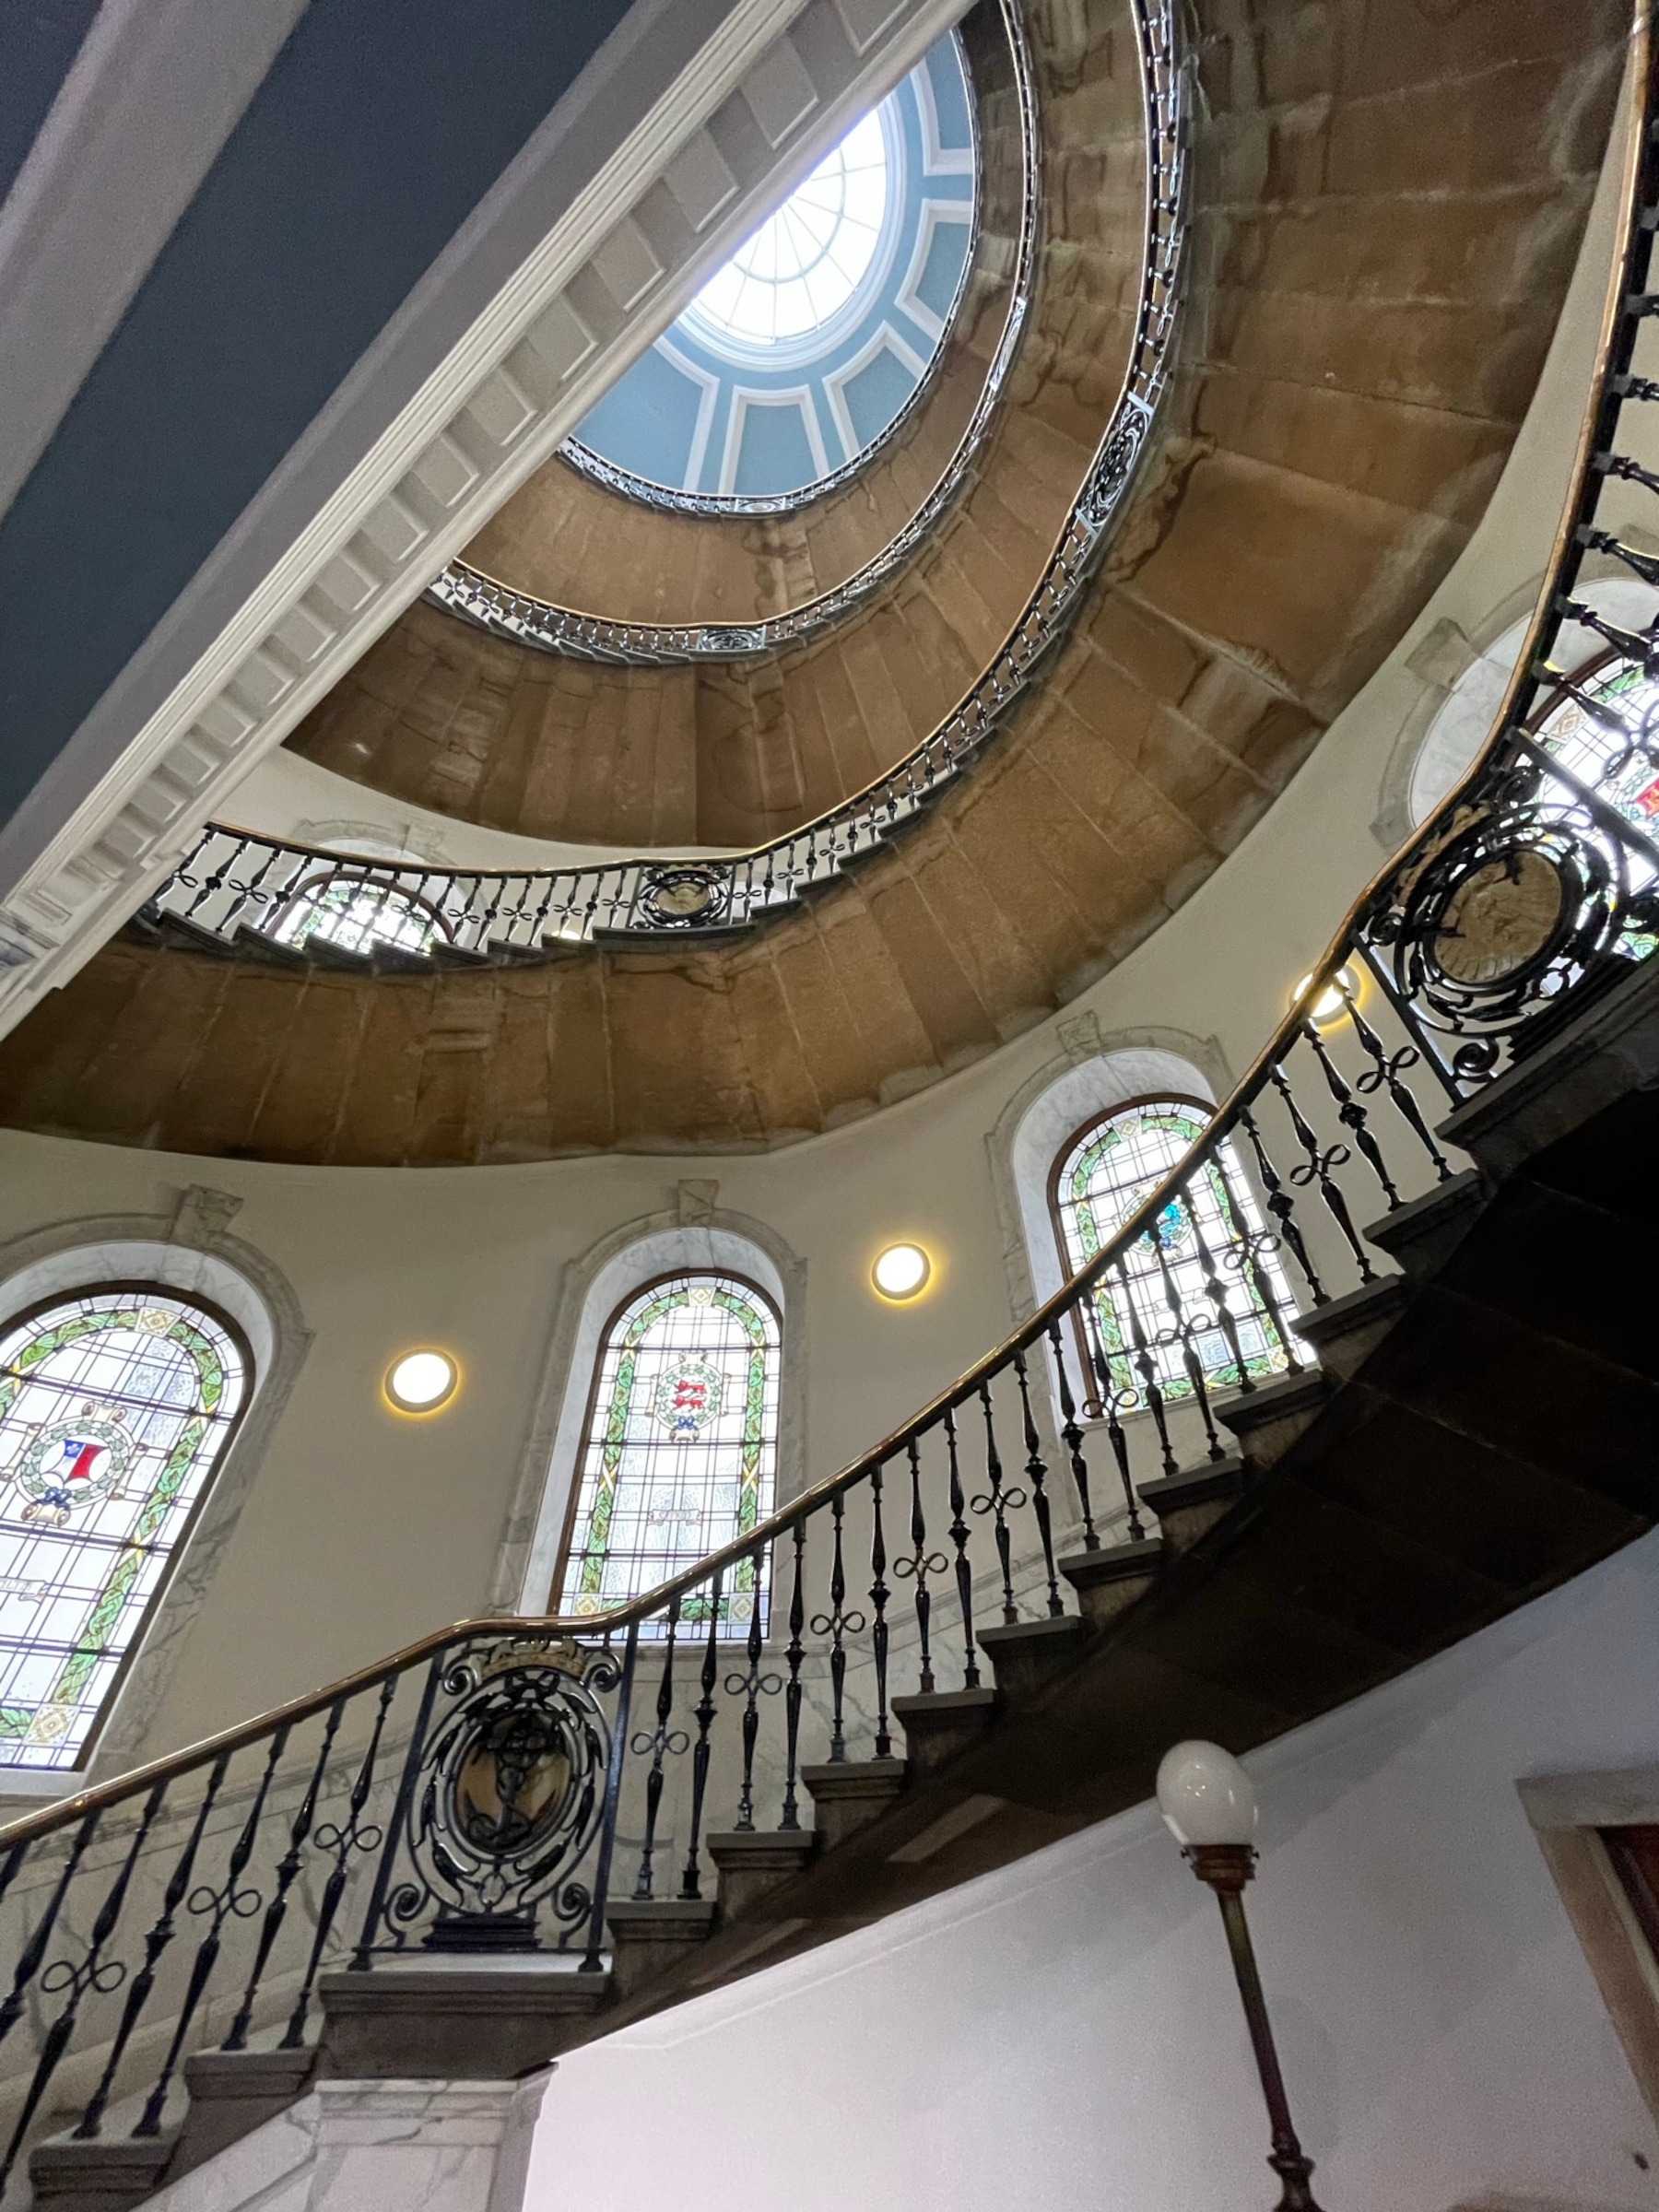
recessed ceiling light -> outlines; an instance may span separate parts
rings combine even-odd
[[[931,1262],[925,1251],[912,1242],[900,1242],[886,1248],[877,1258],[872,1270],[872,1278],[877,1291],[889,1300],[900,1301],[914,1297],[924,1288],[931,1276]]]
[[[403,1354],[392,1363],[384,1378],[384,1392],[390,1403],[401,1412],[427,1415],[441,1408],[453,1394],[459,1382],[459,1365],[450,1354],[433,1349],[420,1349]]]

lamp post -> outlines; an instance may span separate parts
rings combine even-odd
[[[1256,1799],[1249,1778],[1233,1756],[1213,1743],[1191,1740],[1174,1745],[1160,1762],[1156,1783],[1159,1810],[1196,1876],[1215,1890],[1219,1905],[1269,2115],[1273,2146],[1267,2163],[1282,2178],[1282,2191],[1277,2212],[1321,2212],[1311,2188],[1312,2163],[1304,2154],[1293,2126],[1242,1902],[1242,1891],[1255,1870]]]

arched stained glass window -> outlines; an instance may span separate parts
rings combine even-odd
[[[1288,1284],[1233,1147],[1224,1139],[1195,1174],[1190,1206],[1172,1199],[1157,1218],[1153,1233],[1132,1245],[1121,1269],[1111,1269],[1089,1302],[1084,1358],[1100,1395],[1103,1364],[1119,1412],[1145,1406],[1153,1385],[1167,1403],[1194,1394],[1185,1352],[1188,1329],[1207,1386],[1238,1386],[1244,1372],[1256,1379],[1279,1371],[1288,1364],[1268,1303],[1288,1317],[1294,1310]],[[1195,1100],[1168,1098],[1133,1101],[1095,1118],[1069,1140],[1056,1161],[1051,1190],[1056,1229],[1068,1274],[1089,1264],[1206,1132],[1210,1110]],[[1218,1277],[1238,1341],[1237,1357],[1206,1277]]]
[[[234,1429],[251,1381],[246,1357],[226,1324],[199,1306],[148,1283],[64,1299],[0,1330],[0,1765],[71,1769],[84,1754],[166,1578],[169,1563]]]
[[[777,1310],[757,1287],[733,1275],[686,1271],[654,1281],[634,1293],[612,1318],[603,1339],[585,1429],[581,1470],[559,1586],[559,1611],[582,1614],[607,1609],[650,1589],[758,1524],[772,1508],[777,1447],[781,1337]],[[735,1569],[721,1599],[721,1618],[736,1634],[747,1633],[756,1604],[765,1605],[750,1562]],[[706,1599],[688,1600],[681,1619],[707,1621]]]
[[[443,931],[435,912],[421,900],[376,877],[336,868],[306,882],[288,899],[271,934],[279,942],[300,947],[312,941],[331,944],[348,953],[369,953],[380,946],[422,954]]]

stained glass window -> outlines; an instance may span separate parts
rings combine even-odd
[[[690,1271],[655,1281],[635,1293],[615,1316],[605,1335],[586,1429],[578,1491],[560,1585],[560,1612],[593,1613],[623,1604],[756,1525],[772,1508],[777,1443],[781,1338],[777,1312],[762,1291],[735,1277]],[[747,1560],[735,1569],[721,1597],[721,1619],[736,1634],[747,1633],[757,1603],[764,1606],[764,1587]],[[688,1598],[681,1620],[708,1622],[707,1597]]]
[[[1190,1204],[1172,1199],[1158,1216],[1152,1235],[1136,1240],[1120,1272],[1112,1268],[1093,1294],[1086,1352],[1097,1394],[1103,1360],[1119,1412],[1143,1407],[1151,1382],[1166,1402],[1194,1395],[1183,1332],[1188,1329],[1207,1386],[1236,1387],[1243,1378],[1219,1311],[1231,1316],[1244,1371],[1253,1379],[1281,1371],[1288,1363],[1260,1287],[1264,1277],[1275,1305],[1287,1314],[1293,1310],[1289,1290],[1233,1148],[1224,1139],[1192,1181]],[[1104,1114],[1073,1136],[1056,1164],[1052,1194],[1056,1225],[1068,1272],[1075,1273],[1094,1259],[1204,1134],[1210,1112],[1195,1100],[1163,1099],[1133,1102]],[[1206,1276],[1218,1279],[1223,1299],[1215,1300]]]
[[[1614,653],[1577,677],[1579,697],[1569,697],[1545,717],[1538,733],[1547,749],[1572,774],[1650,838],[1659,823],[1659,684],[1640,663]],[[1623,861],[1631,893],[1645,889],[1653,878],[1653,866],[1640,851],[1624,848]],[[1617,948],[1631,959],[1644,959],[1659,948],[1659,940],[1644,929],[1627,929]],[[1610,832],[1591,829],[1590,841],[1610,843]]]
[[[59,1302],[0,1331],[0,1765],[68,1769],[82,1756],[165,1576],[167,1565],[233,1429],[248,1387],[246,1361],[227,1329],[210,1314],[155,1285],[94,1291]]]
[[[418,953],[426,951],[439,927],[436,915],[421,900],[377,878],[346,870],[333,870],[302,885],[289,900],[271,934],[280,942],[300,947],[312,941],[332,944],[347,952],[367,953],[381,945]]]

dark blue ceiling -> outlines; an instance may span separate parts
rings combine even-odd
[[[312,0],[0,526],[0,820],[8,817],[465,218],[627,11],[622,0]],[[14,11],[44,21],[74,11],[40,6]]]
[[[100,0],[0,0],[0,199],[9,191],[93,18]]]

